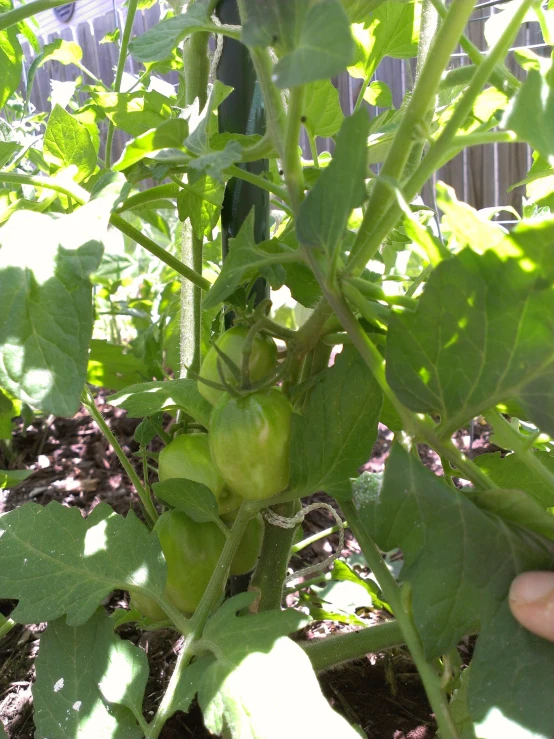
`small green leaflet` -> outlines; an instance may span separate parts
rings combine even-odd
[[[242,42],[248,46],[274,46],[280,54],[292,51],[297,45],[308,7],[308,0],[285,0],[279,3],[272,0],[244,0],[243,4],[245,15],[242,28]]]
[[[64,65],[75,64],[80,62],[82,58],[82,52],[81,48],[77,43],[59,38],[48,44],[45,44],[40,54],[36,56],[29,68],[26,87],[27,87],[26,98],[28,103],[30,99],[35,75],[39,68],[49,61],[57,61]]]
[[[0,470],[0,489],[13,488],[20,484],[32,474],[33,470]]]
[[[519,225],[494,248],[480,255],[468,248],[439,264],[431,274],[414,313],[390,313],[387,347],[387,378],[393,389],[405,405],[418,412],[436,411],[441,416],[441,433],[452,433],[469,419],[502,401],[514,400],[521,405],[531,421],[548,433],[554,434],[554,293],[554,254],[551,247],[554,236],[554,220],[545,220]]]
[[[152,533],[130,512],[125,519],[105,504],[99,504],[85,520],[77,508],[66,508],[55,501],[45,507],[30,503],[0,517],[0,597],[18,599],[19,603],[13,613],[14,620],[23,623],[36,623],[53,620],[67,613],[67,623],[71,626],[82,624],[90,618],[103,599],[115,589],[137,589],[154,598],[162,595],[165,583],[166,569],[157,535]]]
[[[524,491],[533,497],[543,508],[554,507],[554,490],[520,460],[517,454],[510,454],[504,457],[499,453],[478,455],[474,461],[500,488],[513,488]],[[533,452],[538,460],[554,474],[554,458],[548,452]]]
[[[205,235],[210,236],[218,221],[223,200],[224,192],[224,186],[217,181],[205,175],[192,184],[183,182],[177,200],[177,204],[180,221],[190,219],[193,232],[198,239],[202,239]]]
[[[156,127],[172,116],[172,109],[168,98],[154,90],[148,91],[143,90],[131,93],[93,92],[91,97],[101,110],[115,126],[125,131],[135,138]]]
[[[129,710],[121,706],[109,707],[104,703],[102,692],[119,699],[114,702],[137,706],[140,712],[148,671],[146,654],[127,641],[124,648],[120,646],[121,640],[113,632],[113,627],[105,611],[99,608],[87,622],[79,626],[68,626],[63,618],[51,621],[41,636],[39,654],[36,661],[37,680],[33,686],[34,718],[38,735],[60,739],[97,739],[103,737],[114,739],[139,739],[144,735]]]
[[[85,127],[59,105],[56,105],[49,117],[44,138],[43,151],[45,160],[56,171],[60,169],[72,167],[77,169],[73,180],[80,182],[86,179],[93,173],[97,163],[97,158],[95,149],[89,134]]]
[[[132,56],[140,62],[162,61],[170,57],[173,51],[185,37],[192,33],[202,31],[217,32],[217,28],[211,23],[209,15],[209,0],[198,0],[184,13],[170,18],[166,18],[140,36],[133,39],[129,45],[129,50]]]
[[[220,524],[217,502],[214,495],[208,487],[200,483],[185,479],[179,479],[175,478],[152,484],[156,496],[176,509],[182,511],[195,521],[200,522],[207,522],[211,521]]]
[[[351,497],[351,481],[357,474],[358,467],[368,460],[377,435],[377,428],[382,402],[382,393],[373,376],[358,354],[345,348],[337,358],[334,366],[326,371],[324,377],[311,392],[303,415],[293,415],[290,454],[291,475],[289,487],[301,497],[322,490],[339,499]]]
[[[341,243],[351,211],[362,204],[366,196],[364,180],[368,174],[365,155],[369,126],[369,115],[362,108],[358,112],[345,119],[338,135],[335,155],[301,205],[296,227],[299,242],[308,247],[318,247],[326,251],[328,255],[332,256]]]
[[[150,157],[165,149],[175,149],[179,151],[185,151],[184,143],[189,131],[187,121],[180,118],[166,120],[158,126],[137,137],[126,144],[120,158],[113,166],[114,171],[122,171],[145,158]]]
[[[254,209],[252,209],[242,225],[236,238],[231,240],[229,253],[224,262],[219,276],[204,298],[202,307],[209,309],[216,307],[236,290],[240,284],[261,272],[275,290],[284,283],[285,275],[283,268],[279,266],[281,262],[300,259],[299,255],[292,251],[288,252],[275,240],[267,241],[256,245],[254,237]]]
[[[17,27],[13,26],[0,32],[0,109],[4,106],[13,93],[18,88],[21,79],[23,52],[17,36],[18,32]],[[9,10],[11,3],[9,5],[2,3],[2,10]]]
[[[344,119],[339,98],[338,90],[330,80],[319,80],[306,85],[304,101],[304,127],[310,136],[329,137],[334,136],[339,130]]]
[[[195,419],[207,427],[209,423],[212,407],[199,393],[196,381],[189,378],[152,382],[128,386],[123,390],[107,398],[107,402],[114,406],[125,408],[130,418],[140,418],[153,415],[165,409],[181,408]]]

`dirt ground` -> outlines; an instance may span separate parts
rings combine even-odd
[[[113,452],[84,410],[72,419],[48,419],[17,429],[9,459],[0,448],[0,469],[33,469],[33,475],[14,490],[0,490],[0,513],[11,510],[29,501],[45,505],[52,500],[80,508],[85,515],[101,501],[110,504],[117,512],[125,514],[130,506],[141,516],[138,498]],[[323,691],[333,707],[349,720],[362,726],[369,739],[429,739],[435,735],[435,722],[417,673],[405,650],[399,649],[387,654],[372,655],[319,676]],[[34,732],[31,689],[34,678],[34,661],[39,649],[39,636],[45,625],[26,627],[17,625],[0,643],[0,718],[10,739],[32,739]],[[179,648],[175,632],[168,630],[142,633],[131,624],[120,628],[120,635],[142,646],[148,655],[151,670],[146,692],[145,711],[147,719],[151,717],[163,693]],[[200,709],[195,705],[188,714],[178,713],[165,725],[161,739],[193,738],[200,739],[213,736],[204,728]],[[139,421],[126,418],[124,411],[99,404],[112,430],[129,456],[139,449],[132,435]],[[291,563],[298,569],[326,557],[338,544],[338,534],[304,549]],[[472,455],[491,450],[486,427],[477,426],[471,439],[470,432],[462,432],[456,442]],[[364,469],[381,472],[393,436],[382,426],[371,457]],[[335,523],[327,511],[319,509],[309,513],[304,523],[304,535],[310,535]],[[302,634],[303,638],[320,638],[328,633],[350,630],[355,627],[329,622],[313,622]],[[434,452],[422,447],[419,452],[426,465],[440,473],[440,462]],[[343,557],[360,551],[357,543],[347,530]],[[111,596],[108,609],[127,604],[127,593],[117,592]],[[8,616],[14,603],[0,600],[0,612]],[[384,616],[375,610],[370,618],[377,622]],[[318,494],[314,499],[333,503],[326,495]]]

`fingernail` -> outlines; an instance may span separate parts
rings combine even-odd
[[[511,602],[523,605],[535,603],[543,599],[550,594],[554,594],[554,573],[544,572],[529,572],[521,575],[516,578],[512,584],[509,597]]]

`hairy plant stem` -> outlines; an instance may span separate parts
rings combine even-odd
[[[402,187],[404,199],[409,202],[415,197],[429,178],[445,160],[454,138],[470,111],[482,88],[487,82],[499,59],[503,58],[516,34],[527,11],[534,0],[521,0],[517,11],[493,48],[478,67],[466,91],[457,105],[451,118],[440,135],[431,146],[416,171]],[[384,194],[379,197],[379,207],[376,212],[382,214],[375,220],[373,211],[376,202],[371,198],[364,219],[343,274],[359,275],[396,223],[402,212],[394,193],[383,183],[378,190]],[[452,4],[441,31],[446,27],[450,13],[456,8],[462,8],[462,1]],[[413,100],[428,66],[427,62],[414,92]],[[434,44],[430,57],[432,64],[436,64]],[[379,180],[373,193],[375,196]]]
[[[132,483],[140,499],[146,515],[151,525],[156,522],[158,515],[154,506],[152,500],[126,456],[122,448],[100,412],[96,406],[95,400],[89,388],[85,385],[82,401],[105,437],[114,450],[120,462]]]
[[[296,214],[304,197],[304,179],[302,166],[299,154],[299,143],[301,130],[305,90],[304,86],[298,86],[291,89],[289,93],[289,107],[287,113],[287,124],[285,138],[285,149],[282,162],[285,180],[290,196],[290,202],[293,210]]]
[[[403,645],[405,641],[402,630],[397,622],[393,620],[341,635],[311,640],[299,643],[311,661],[313,669],[317,672],[329,669],[343,662],[359,658],[371,653],[375,653]]]
[[[258,612],[280,609],[283,595],[283,586],[286,575],[295,528],[282,528],[266,522],[262,547],[257,565],[251,580],[249,589],[260,592],[254,606]],[[271,507],[273,511],[278,515],[289,518],[295,515],[300,507],[299,501],[292,501]]]
[[[550,487],[554,491],[554,473],[547,468],[540,460],[532,449],[529,439],[525,437],[520,433],[496,410],[491,410],[484,414],[485,420],[494,428],[497,433],[501,433],[503,439],[508,438],[510,448],[518,457],[521,462],[532,472]]]
[[[448,66],[450,58],[475,4],[475,0],[458,0],[451,5],[439,31],[436,36],[417,79],[412,96],[407,106],[381,172],[381,176],[400,180],[411,153],[414,142],[414,132],[425,125],[428,112],[432,107],[441,79],[443,70]],[[374,253],[382,241],[376,242],[374,235],[375,225],[396,200],[395,196],[383,182],[377,180],[371,194],[363,220],[353,245],[347,265],[359,273]]]
[[[203,290],[207,291],[211,286],[208,280],[192,269],[147,237],[117,214],[113,213],[110,218],[110,223],[123,233],[142,246],[148,251],[188,280]]]
[[[458,734],[450,712],[447,698],[441,687],[440,677],[434,666],[427,661],[420,638],[410,612],[405,608],[399,586],[383,560],[381,553],[371,537],[353,502],[349,501],[341,501],[341,509],[348,520],[351,528],[381,589],[395,616],[403,640],[406,644],[415,663],[423,683],[443,739],[458,739]]]
[[[249,521],[256,511],[256,505],[244,500],[240,508],[208,586],[194,614],[188,622],[187,630],[181,652],[178,658],[167,689],[146,735],[147,739],[157,739],[166,721],[176,709],[174,705],[178,685],[184,671],[191,659],[195,642],[201,638],[203,630],[209,617],[216,607],[223,593],[228,576],[230,564],[235,554]]]
[[[506,67],[503,63],[499,62],[491,75],[490,80],[493,85],[498,89],[506,92],[510,95],[514,95],[522,84]],[[463,34],[459,38],[459,43],[461,47],[467,54],[473,64],[478,65],[482,63],[484,56],[482,52]],[[435,9],[441,18],[445,18],[448,12],[442,0],[430,0]]]
[[[231,177],[235,177],[242,180],[250,183],[275,195],[286,203],[289,203],[289,196],[286,189],[278,186],[261,176],[250,172],[235,165],[233,165],[226,170]]]
[[[115,79],[113,88],[116,93],[120,93],[122,80],[124,72],[130,38],[139,0],[129,0],[126,19],[122,36]],[[105,150],[105,168],[109,169],[111,165],[111,155],[114,132],[114,125],[111,119],[108,123]]]

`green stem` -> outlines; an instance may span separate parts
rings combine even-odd
[[[418,300],[409,297],[397,295],[387,295],[376,283],[370,282],[361,278],[349,278],[346,280],[359,290],[362,294],[371,299],[385,302],[391,305],[398,305],[414,310],[418,304]]]
[[[230,564],[235,554],[249,521],[256,510],[251,504],[245,501],[240,508],[224,547],[209,584],[194,614],[188,623],[188,630],[167,689],[147,734],[147,739],[157,739],[166,721],[175,710],[174,704],[180,679],[192,656],[195,642],[199,640],[208,619],[220,600],[228,577]]]
[[[263,541],[259,559],[250,584],[250,590],[260,591],[257,606],[257,611],[280,610],[283,594],[283,586],[290,557],[290,552],[296,527],[286,529],[266,523]],[[295,515],[299,507],[298,500],[273,506],[272,510],[277,514],[289,518]]]
[[[459,736],[451,716],[447,698],[441,687],[440,677],[434,667],[426,659],[419,635],[409,612],[405,609],[400,589],[384,561],[380,552],[370,535],[353,502],[343,500],[341,507],[369,565],[383,593],[384,598],[389,604],[395,616],[399,629],[419,672],[443,739],[458,739]]]
[[[485,132],[453,136],[450,146],[448,154],[448,158],[451,159],[467,147],[491,144],[496,143],[513,143],[517,141],[517,137],[515,133],[511,131],[489,131]]]
[[[226,171],[229,175],[250,183],[275,195],[286,203],[289,203],[289,196],[285,188],[280,187],[263,177],[255,174],[235,165],[231,165]]]
[[[127,236],[142,246],[148,251],[188,280],[203,290],[208,291],[211,285],[208,280],[192,269],[154,242],[132,226],[123,218],[117,214],[113,213],[110,218],[110,223]]]
[[[333,572],[328,572],[324,574],[320,574],[309,579],[298,583],[296,586],[285,589],[283,594],[285,597],[288,595],[300,592],[320,583],[325,582],[330,582],[333,578]]]
[[[99,78],[80,62],[74,61],[75,66],[81,71],[83,72],[89,77],[97,84],[101,86],[106,90],[109,91],[109,87]]]
[[[272,82],[273,63],[267,48],[256,47],[249,49],[258,81],[263,94],[266,117],[266,128],[278,156],[282,161],[285,154],[285,143],[284,132],[286,128],[287,115],[280,92]],[[245,17],[242,0],[238,0],[241,16]]]
[[[122,80],[124,72],[130,38],[139,0],[128,0],[128,9],[121,41],[120,49],[113,90],[117,93],[120,93]],[[111,156],[114,132],[114,125],[112,121],[108,121],[105,151],[105,168],[109,169],[111,165]]]
[[[373,68],[371,74],[367,75],[364,80],[360,89],[354,108],[353,112],[357,112],[360,108],[364,100],[364,96],[367,89],[371,81],[371,76],[372,78],[374,72]]]
[[[163,184],[135,194],[129,197],[118,206],[116,212],[121,213],[141,206],[151,202],[166,198],[171,199],[177,198],[180,188],[175,184]]]
[[[315,169],[319,169],[320,167],[318,157],[317,147],[316,140],[315,136],[308,133],[308,139],[311,153]]]
[[[495,410],[490,410],[484,416],[486,420],[502,437],[508,439],[511,450],[516,453],[520,461],[531,471],[551,488],[554,490],[554,473],[545,467],[529,445],[529,440],[515,429],[500,413]]]
[[[4,638],[15,626],[17,623],[10,618],[7,618],[0,626],[0,640]]]
[[[241,162],[245,163],[252,162],[257,160],[271,158],[274,154],[273,142],[271,137],[267,131],[257,143],[243,149]]]
[[[450,7],[424,63],[395,137],[380,174],[386,177],[400,180],[410,155],[414,142],[414,131],[421,127],[425,127],[427,114],[432,107],[440,84],[443,71],[449,64],[451,54],[456,46],[474,6],[475,0],[457,0]],[[375,236],[377,220],[396,202],[396,197],[384,183],[377,180],[373,190],[361,225],[353,245],[347,265],[361,272],[360,265],[365,265],[373,255],[382,241]]]
[[[346,528],[348,525],[345,520],[341,528],[338,524],[318,532],[309,537],[307,537],[298,543],[292,546],[291,551],[294,554],[316,542],[332,534],[337,532],[342,528]]]
[[[285,138],[285,148],[282,163],[285,180],[290,196],[290,202],[294,212],[297,212],[304,197],[304,176],[299,151],[299,145],[302,122],[305,86],[297,86],[290,90],[289,106],[287,114],[287,124]]]
[[[69,198],[73,198],[79,205],[85,204],[90,199],[90,194],[78,185],[73,183],[69,188],[67,184],[60,185],[51,178],[15,173],[0,172],[0,183],[4,182],[8,184],[21,185],[25,184],[40,188],[48,189],[63,194]]]
[[[66,0],[34,0],[34,1],[18,7],[12,10],[0,14],[0,32],[32,16],[42,12],[59,6],[65,4]]]
[[[534,0],[521,0],[519,7],[497,42],[477,69],[465,93],[457,105],[451,118],[438,138],[431,146],[420,165],[403,188],[404,200],[411,201],[436,170],[444,161],[455,135],[466,119],[477,97],[493,71],[499,59],[504,57],[528,9]],[[379,213],[383,214],[375,223],[370,212],[376,204],[371,200],[356,240],[347,267],[347,273],[360,274],[369,260],[376,252],[383,240],[394,226],[401,212],[395,196],[385,184],[382,185],[377,181],[374,191],[385,192],[379,199]],[[443,31],[453,9],[463,6],[461,2],[452,5],[441,30]],[[416,90],[422,81],[428,65],[427,63],[417,84]],[[429,58],[434,65],[435,45]],[[414,100],[417,93],[414,89]]]
[[[325,298],[322,298],[310,316],[299,329],[294,340],[289,347],[294,354],[303,355],[315,347],[324,329],[326,323],[333,314],[333,310]]]
[[[301,646],[311,661],[313,669],[317,672],[329,669],[346,661],[360,658],[371,653],[375,653],[401,646],[405,643],[402,630],[397,622],[392,620],[352,632],[335,636],[313,639],[307,642],[299,642]]]
[[[131,481],[139,497],[152,526],[156,522],[158,515],[154,506],[152,500],[126,456],[119,443],[100,412],[97,407],[93,396],[89,388],[85,386],[83,399],[83,403],[94,419],[105,437],[114,450],[120,462]]]
[[[510,95],[515,94],[521,85],[520,81],[506,68],[504,64],[498,64],[491,75],[491,83],[498,89],[506,92]],[[459,42],[460,46],[468,55],[473,64],[478,65],[482,63],[484,56],[482,52],[462,33]],[[430,0],[440,17],[445,18],[448,12],[448,10],[441,0]]]

